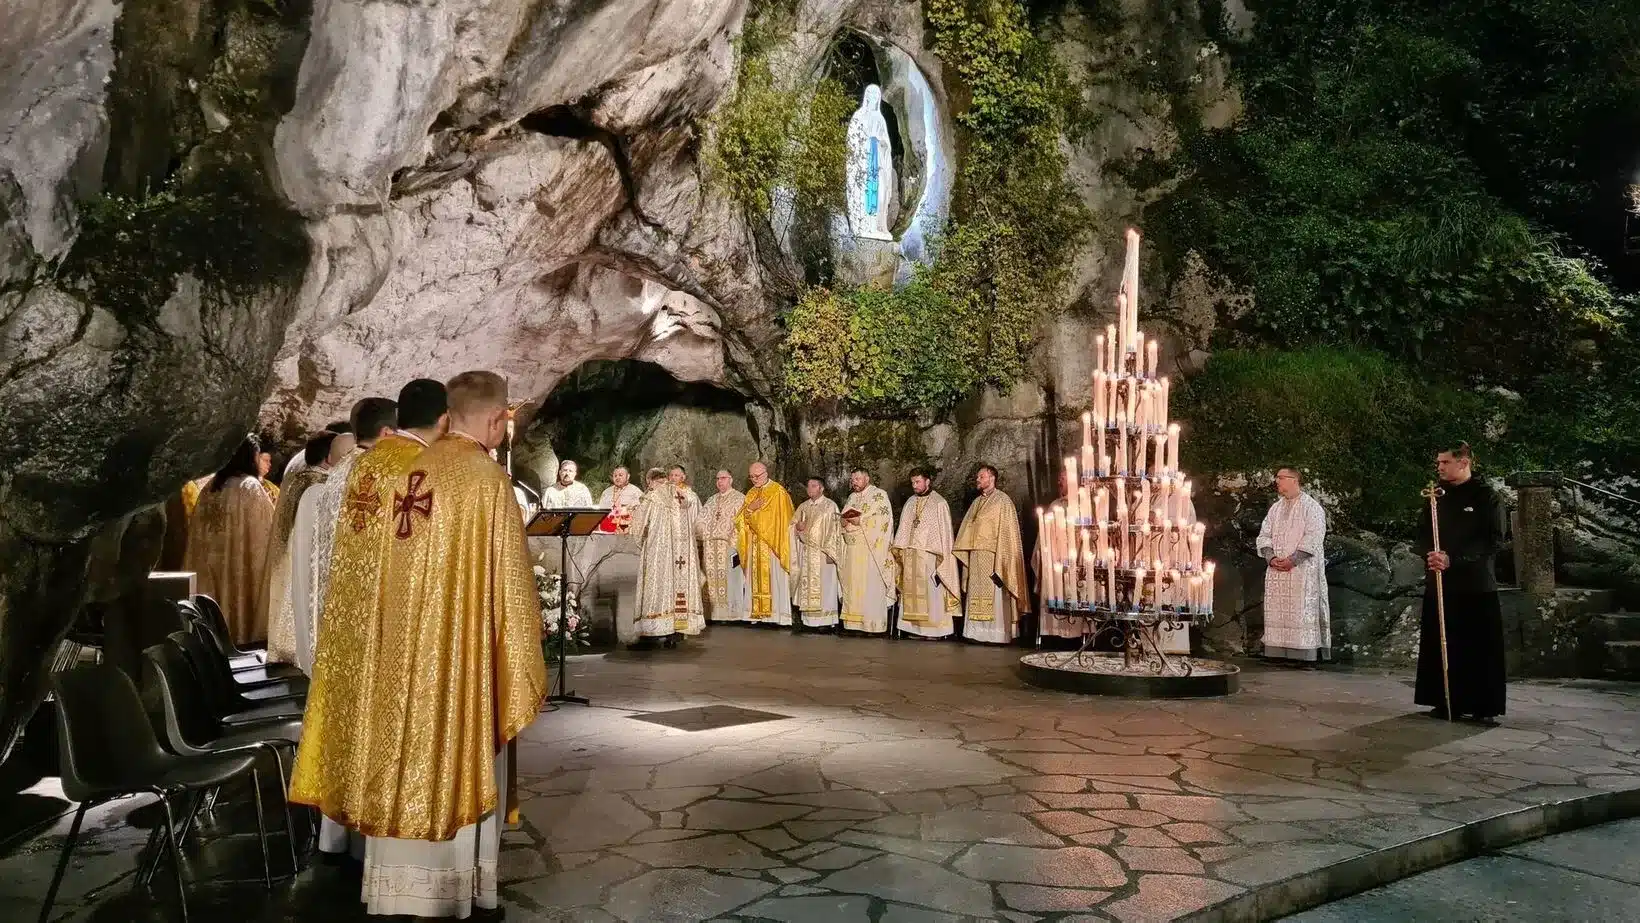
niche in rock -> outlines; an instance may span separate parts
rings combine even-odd
[[[595,499],[610,482],[611,471],[619,465],[629,469],[635,483],[641,483],[643,469],[683,464],[697,492],[710,493],[713,472],[726,467],[742,483],[747,468],[759,455],[748,413],[748,400],[737,392],[710,384],[681,382],[656,364],[640,360],[588,361],[567,376],[536,406],[516,448],[515,474],[538,489],[552,483],[560,458],[577,461],[581,480],[589,486]]]

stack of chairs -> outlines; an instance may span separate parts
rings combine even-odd
[[[265,663],[256,654],[234,648],[220,607],[210,597],[198,596],[177,605],[177,631],[143,652],[142,692],[127,674],[107,663],[72,668],[54,674],[51,682],[56,701],[62,784],[67,797],[79,803],[38,919],[47,922],[86,813],[99,804],[140,793],[159,796],[164,824],[154,829],[137,881],[146,886],[167,855],[174,869],[182,921],[189,919],[180,848],[200,812],[212,810],[225,785],[248,780],[255,809],[264,883],[271,890],[273,877],[261,782],[268,771],[278,779],[281,795],[287,792],[308,682],[293,666]],[[316,830],[311,811],[294,809],[284,803],[284,829],[293,875],[298,869],[296,814],[305,818],[310,843]]]

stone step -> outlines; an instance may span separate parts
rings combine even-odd
[[[1615,678],[1640,680],[1640,640],[1629,640],[1625,641],[1608,641],[1605,645],[1607,660],[1607,675]]]
[[[1603,629],[1605,638],[1612,641],[1640,641],[1640,613],[1608,613],[1596,616],[1595,620],[1600,623],[1599,628]]]

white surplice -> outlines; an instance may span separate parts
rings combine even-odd
[[[1265,581],[1263,643],[1266,655],[1308,661],[1331,659],[1330,608],[1324,566],[1325,510],[1310,495],[1301,492],[1295,499],[1279,499],[1266,514],[1256,545],[1261,557],[1268,551],[1273,558],[1284,558],[1300,550],[1310,556],[1288,573],[1266,568]]]

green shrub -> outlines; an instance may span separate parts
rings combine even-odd
[[[1433,455],[1442,447],[1467,439],[1486,457],[1482,436],[1493,409],[1486,397],[1433,383],[1381,355],[1368,352],[1314,348],[1298,351],[1226,350],[1215,354],[1203,374],[1181,387],[1174,414],[1185,422],[1181,466],[1199,476],[1270,469],[1282,465],[1297,465],[1322,488],[1340,497],[1345,522],[1358,527],[1402,533],[1415,524],[1419,492],[1433,476]]]

